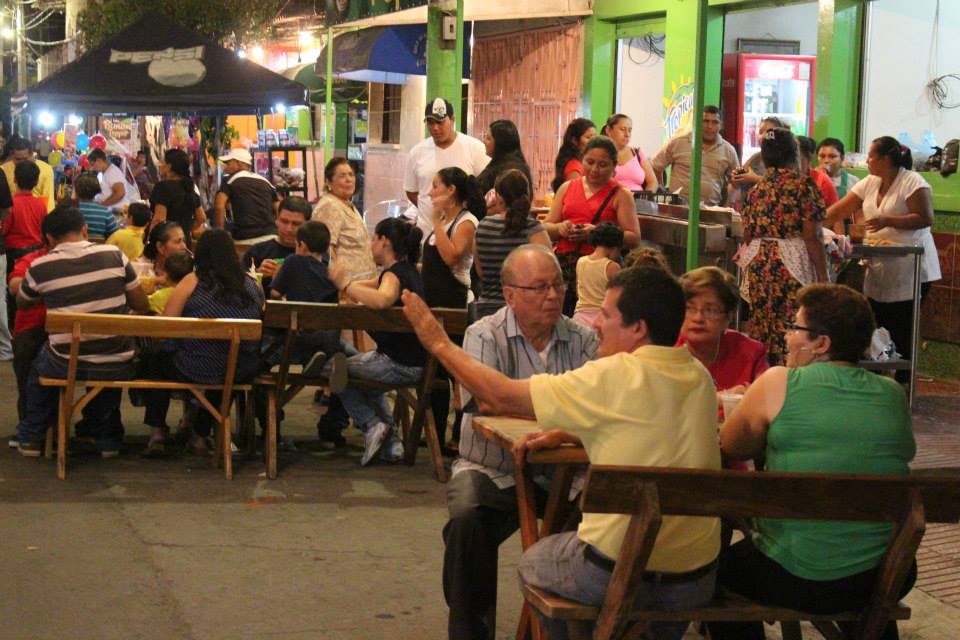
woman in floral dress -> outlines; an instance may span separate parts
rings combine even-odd
[[[786,352],[785,337],[789,322],[796,314],[796,293],[804,284],[827,281],[826,261],[821,238],[821,221],[826,213],[823,197],[810,176],[801,174],[797,164],[797,145],[793,135],[788,129],[774,128],[765,133],[760,147],[766,170],[764,177],[748,194],[742,211],[744,226],[744,246],[738,262],[743,272],[741,293],[751,306],[750,335],[766,345],[773,365],[784,364]]]

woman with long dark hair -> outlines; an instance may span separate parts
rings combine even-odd
[[[372,254],[375,262],[382,270],[380,276],[366,280],[351,280],[347,265],[336,263],[330,269],[329,276],[347,297],[374,309],[383,309],[402,305],[400,297],[405,289],[423,296],[423,281],[416,267],[420,255],[422,230],[397,218],[387,218],[377,223],[372,243]],[[346,359],[348,378],[374,380],[391,384],[411,384],[421,380],[426,359],[425,353],[414,333],[385,333],[374,332],[372,336],[377,345],[377,350],[351,355]],[[365,447],[361,465],[366,466],[382,448],[382,458],[392,462],[403,458],[403,446],[396,434],[392,414],[382,392],[347,387],[339,395],[344,407],[364,435]]]
[[[522,151],[519,134],[516,125],[510,120],[501,119],[491,123],[484,138],[487,155],[492,159],[477,178],[482,191],[485,193],[493,189],[497,178],[507,170],[514,169],[521,171],[526,178],[529,184],[533,183],[529,166]]]
[[[161,223],[166,221],[177,222],[185,233],[184,240],[188,248],[192,246],[192,231],[203,224],[206,218],[190,172],[190,162],[186,153],[178,149],[169,149],[164,154],[164,158],[159,170],[162,179],[153,189],[150,196],[150,204],[153,215],[148,230]]]
[[[596,125],[588,118],[576,118],[569,123],[563,135],[561,146],[555,159],[555,176],[551,184],[551,188],[556,194],[564,182],[577,179],[583,176],[582,156],[587,142],[596,135]]]
[[[233,239],[227,231],[217,229],[205,232],[197,241],[195,253],[195,272],[184,277],[176,287],[165,307],[164,316],[172,317],[248,319],[257,320],[262,316],[263,301],[262,292],[256,281],[245,272],[237,256]],[[156,377],[210,384],[221,384],[227,364],[229,345],[222,340],[183,339],[168,342],[155,361]],[[170,398],[170,390],[152,390],[147,393],[144,423],[153,428],[147,450],[161,447],[169,430],[166,424],[166,416]],[[259,369],[259,343],[255,341],[241,341],[235,381],[242,382],[252,378]],[[213,422],[212,415],[201,409],[187,445],[188,452],[203,455],[209,452],[207,439]],[[208,391],[207,398],[214,407],[219,406],[221,395],[219,391]]]
[[[549,247],[551,243],[544,227],[530,212],[531,204],[529,183],[523,173],[513,168],[500,175],[495,184],[495,213],[491,213],[480,222],[475,235],[475,267],[481,280],[481,292],[477,304],[477,319],[493,314],[505,304],[500,274],[501,267],[507,255],[516,247],[530,243],[540,244]]]
[[[748,192],[743,211],[745,249],[738,262],[744,276],[740,291],[751,306],[750,336],[767,345],[772,365],[782,364],[786,356],[786,327],[797,312],[796,294],[805,284],[827,281],[825,252],[821,240],[821,224],[825,210],[823,196],[810,175],[799,171],[797,142],[789,129],[774,128],[767,131],[761,142],[761,151],[766,172],[762,180]]]

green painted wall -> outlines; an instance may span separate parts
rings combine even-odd
[[[458,22],[456,47],[442,48],[440,44],[443,12],[434,6],[428,7],[427,36],[427,101],[433,100],[436,96],[441,96],[452,103],[458,126],[461,121],[460,107],[461,103],[463,40],[462,0],[458,0]]]
[[[864,12],[862,0],[819,0],[818,31],[813,138],[820,139],[828,136],[840,138],[851,150],[858,147],[858,119],[860,103],[861,70]]]
[[[673,108],[687,114],[696,59],[696,18],[698,3],[694,0],[596,0],[593,16],[585,21],[583,113],[596,121],[604,120],[612,111],[616,73],[616,47],[617,27],[631,21],[661,19],[666,38],[664,97],[667,110]],[[855,138],[859,103],[860,63],[862,42],[863,0],[820,0],[819,47],[824,60],[817,65],[817,86],[814,112],[823,116],[815,121],[815,134],[821,137],[828,134],[851,139]],[[723,47],[724,14],[728,10],[777,6],[806,0],[709,0],[707,20],[707,60],[704,93],[706,103],[719,104]],[[688,114],[681,125],[689,124]]]

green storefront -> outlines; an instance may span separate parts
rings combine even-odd
[[[649,33],[663,33],[666,37],[663,95],[666,119],[672,116],[690,117],[697,56],[697,25],[700,2],[693,0],[596,0],[593,15],[585,20],[583,96],[583,114],[600,123],[614,110],[617,76],[617,43],[620,39],[639,37]],[[816,71],[813,137],[819,139],[829,135],[847,141],[852,150],[865,150],[869,141],[862,140],[859,126],[861,111],[861,89],[867,0],[819,0],[817,8]],[[742,0],[708,0],[706,20],[706,55],[704,101],[709,104],[720,104],[722,60],[724,51],[724,23],[727,12],[780,7],[803,2]],[[934,232],[938,234],[938,243],[952,243],[957,248],[960,229],[960,177],[944,178],[936,174],[923,174],[933,189],[935,216]],[[960,379],[960,347],[955,338],[924,324],[920,368],[923,373]],[[943,265],[945,281],[938,283],[950,288],[951,265]],[[924,314],[941,314],[937,300],[937,311],[925,304]],[[951,323],[960,323],[960,315],[950,308]],[[958,306],[957,299],[946,306]]]

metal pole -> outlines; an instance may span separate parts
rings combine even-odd
[[[910,361],[909,394],[908,400],[910,409],[913,409],[917,391],[916,389],[917,367],[919,356],[920,334],[921,276],[921,265],[923,257],[923,248],[920,252],[914,255],[914,294],[912,312],[912,351]]]
[[[333,149],[332,142],[332,134],[335,130],[335,115],[333,103],[333,57],[334,31],[332,25],[327,32],[327,57],[325,109],[326,113],[324,132],[324,165],[332,158]]]
[[[696,62],[694,78],[694,104],[692,118],[693,132],[690,185],[689,190],[689,211],[687,235],[687,246],[686,269],[690,270],[698,267],[699,231],[702,164],[702,146],[703,142],[702,127],[704,100],[706,52],[706,36],[708,0],[698,0],[696,39]]]
[[[22,5],[16,3],[15,15],[16,25],[17,71],[17,90],[19,94],[26,90],[27,83],[27,68],[25,44],[25,36],[23,10]]]

